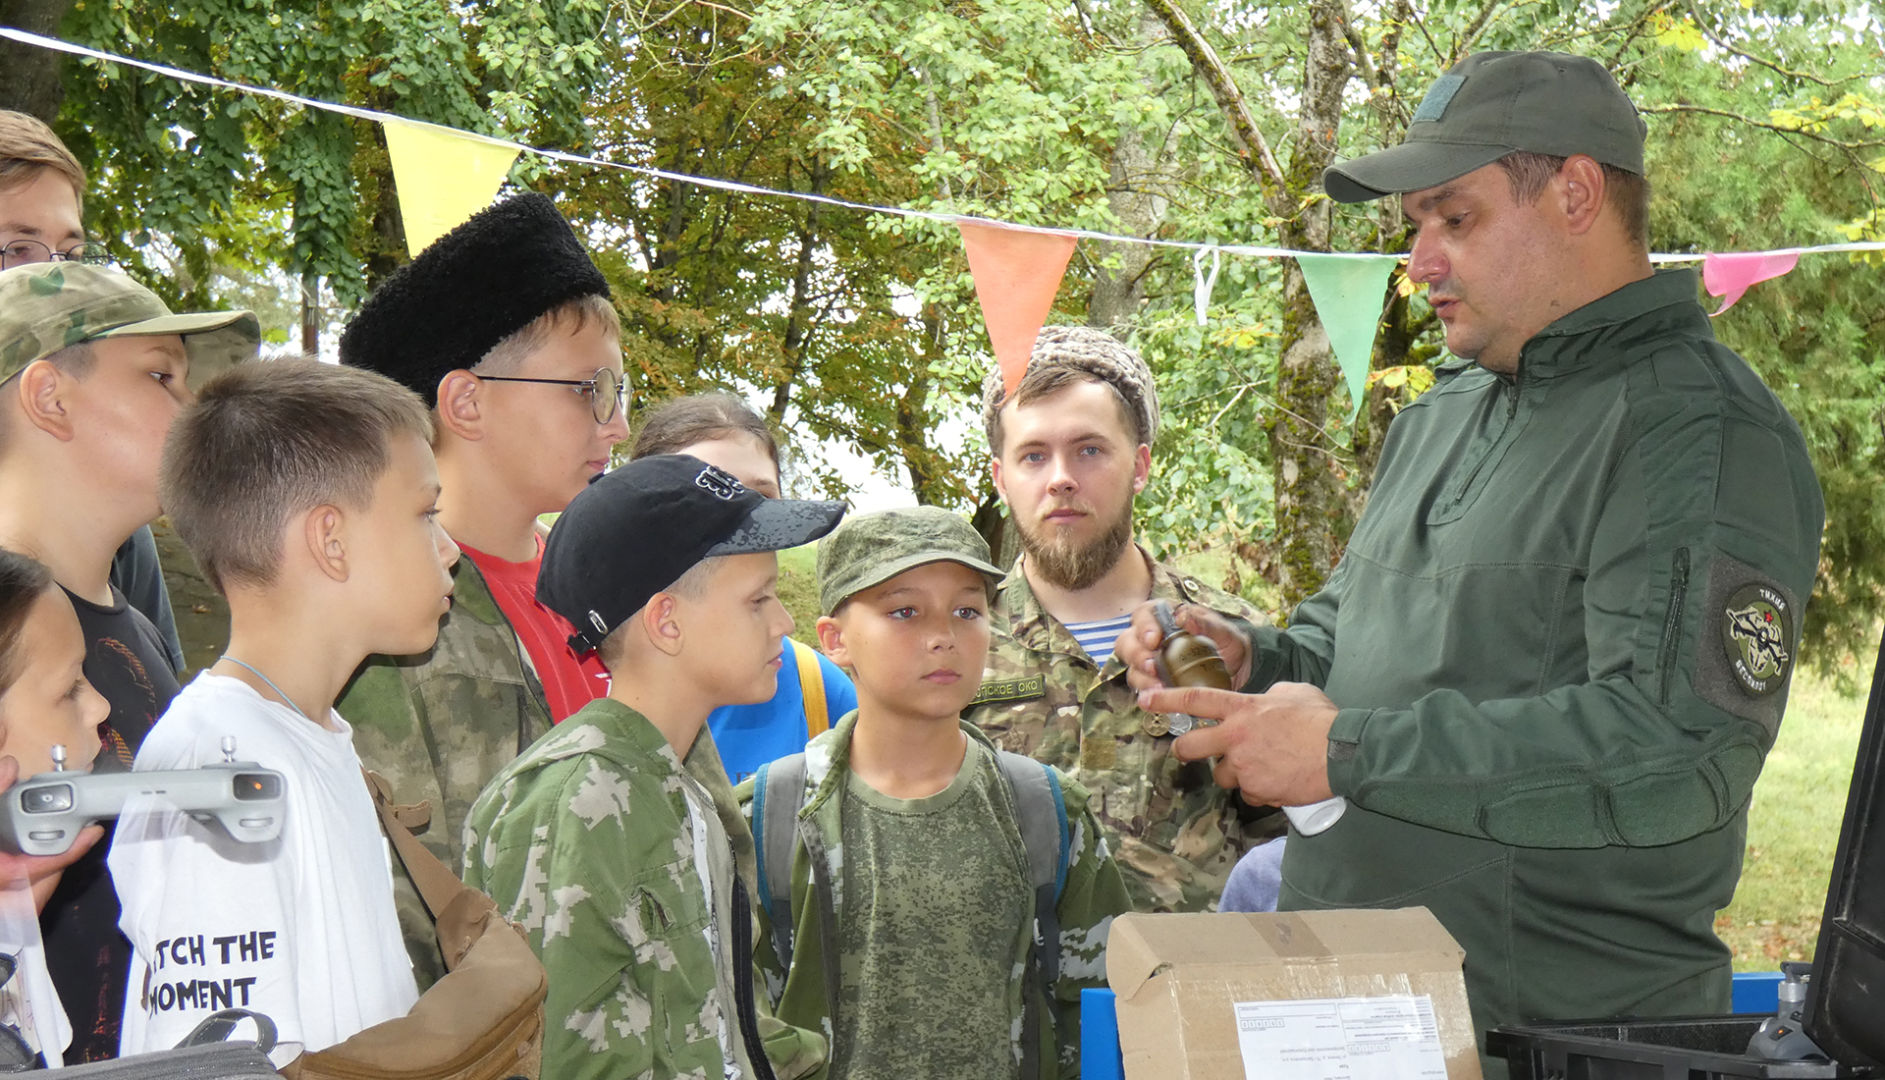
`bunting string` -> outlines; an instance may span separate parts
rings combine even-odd
[[[1312,252],[1273,246],[1234,244],[1126,235],[1076,228],[1029,225],[958,213],[865,203],[814,193],[774,189],[721,178],[688,174],[518,143],[514,141],[405,118],[395,114],[316,99],[273,88],[241,83],[108,52],[1,25],[0,38],[102,62],[140,69],[179,80],[272,99],[381,124],[393,123],[432,129],[438,133],[485,144],[507,152],[526,153],[548,160],[619,170],[651,178],[760,197],[791,199],[858,211],[955,225],[961,223],[1105,242],[1264,258],[1295,258],[1310,254],[1325,259],[1380,260],[1382,253]],[[1734,254],[1799,255],[1833,253],[1885,252],[1885,240],[1792,247],[1767,252]],[[1656,263],[1702,262],[1709,253],[1654,253],[1649,258]],[[1404,260],[1405,254],[1392,254],[1393,258]]]

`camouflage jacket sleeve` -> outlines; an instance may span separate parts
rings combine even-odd
[[[724,1070],[714,993],[715,965],[704,931],[711,917],[683,825],[685,809],[674,806],[679,777],[645,776],[590,753],[559,761],[509,780],[499,791],[487,835],[468,859],[467,878],[481,883],[508,916],[522,925],[549,973],[542,1075],[563,1080],[618,1080],[624,1076],[721,1078]]]
[[[1088,805],[1089,794],[1081,784],[1063,775],[1060,779],[1071,833],[1067,879],[1057,907],[1060,934],[1059,973],[1053,991],[1060,1076],[1073,1077],[1080,1074],[1080,990],[1106,987],[1105,946],[1114,915],[1132,910],[1123,876]]]

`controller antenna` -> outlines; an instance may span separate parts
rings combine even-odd
[[[220,741],[220,747],[225,763],[234,763],[236,759],[237,740],[231,735],[223,735]]]
[[[67,752],[64,744],[55,744],[49,749],[53,765],[53,772],[64,772],[67,756]]]

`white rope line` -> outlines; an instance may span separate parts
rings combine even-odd
[[[857,202],[813,193],[777,190],[739,182],[622,163],[574,153],[528,146],[517,142],[390,114],[302,96],[278,89],[249,85],[103,51],[0,25],[0,38],[103,62],[137,68],[183,81],[271,98],[309,108],[380,123],[397,123],[422,127],[556,161],[609,168],[673,182],[762,197],[793,199],[841,208],[951,224],[970,224],[1105,242],[1269,258],[1314,257],[1369,260],[1387,258],[1405,261],[1406,254],[1304,251],[1278,247],[1138,237],[1081,229],[1025,225],[981,217]],[[1885,241],[1793,247],[1762,252],[1715,253],[1720,254],[1814,254],[1844,252],[1885,252]],[[1655,264],[1703,261],[1706,253],[1657,253],[1649,256]]]

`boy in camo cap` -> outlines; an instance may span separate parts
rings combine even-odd
[[[860,706],[798,754],[765,767],[740,790],[761,853],[762,931],[779,947],[758,957],[782,1021],[832,1032],[832,1076],[1041,1078],[1079,1075],[1079,991],[1104,985],[1104,946],[1111,918],[1128,907],[1125,885],[1089,808],[1087,790],[1050,767],[998,750],[958,715],[979,687],[989,640],[988,605],[1000,572],[969,522],[936,507],[917,507],[849,518],[819,546],[820,646],[854,678]]]
[[[0,545],[46,563],[74,605],[88,646],[83,673],[111,705],[94,769],[127,771],[148,730],[179,690],[167,649],[152,623],[109,581],[113,555],[132,533],[159,515],[157,467],[170,422],[193,396],[190,388],[215,371],[254,354],[260,337],[257,319],[247,311],[173,315],[152,292],[117,271],[67,260],[29,264],[0,271]],[[107,841],[69,869],[40,918],[55,985],[72,1014],[74,1037],[68,1063],[114,1057],[131,951],[118,929],[119,907],[105,859]]]

